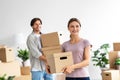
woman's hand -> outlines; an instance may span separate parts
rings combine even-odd
[[[68,74],[72,73],[74,70],[74,66],[72,64],[71,66],[67,66],[63,68],[63,73]]]

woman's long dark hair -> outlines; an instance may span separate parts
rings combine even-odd
[[[67,28],[68,26],[69,28],[70,23],[75,21],[79,23],[79,24],[81,28],[81,24],[79,20],[80,19],[75,18],[71,18],[68,22]]]

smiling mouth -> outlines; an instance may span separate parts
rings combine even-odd
[[[77,33],[77,31],[72,31],[73,33]]]

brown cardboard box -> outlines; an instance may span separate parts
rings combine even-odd
[[[55,76],[55,80],[66,80],[65,77],[66,79],[66,74],[62,73],[56,73]]]
[[[50,72],[53,73],[59,73],[63,72],[62,69],[66,66],[74,64],[73,63],[72,52],[60,52],[62,53],[57,53],[51,54],[46,56],[48,64],[50,67]]]
[[[7,62],[14,61],[15,60],[15,56],[12,48],[6,48],[8,47],[4,48],[0,48],[0,60],[3,62]]]
[[[4,63],[0,63],[0,75],[2,75],[6,74],[8,76],[20,76],[21,75],[20,72],[20,65],[18,61],[11,61],[13,62]]]
[[[24,66],[26,67],[21,67],[21,75],[30,75],[30,66]]]
[[[32,80],[31,75],[20,75],[22,76],[18,76],[13,79],[14,80]]]
[[[58,46],[60,45],[59,36],[58,32],[51,32],[53,33],[42,34],[41,37],[41,42],[43,49],[45,47]]]
[[[109,60],[110,68],[114,68],[115,70],[115,64],[114,66],[115,60],[116,59],[118,55],[118,51],[112,51],[110,52],[109,53]]]
[[[44,55],[46,56],[47,54],[51,54],[55,53],[62,52],[61,46],[52,46],[54,47],[49,47],[43,48],[41,49]]]
[[[0,48],[6,48],[8,46],[2,45],[0,45]]]
[[[117,42],[113,43],[113,50],[116,51],[120,51],[120,42]]]
[[[102,80],[120,80],[120,74],[119,70],[107,70],[109,71],[104,71],[102,74]]]

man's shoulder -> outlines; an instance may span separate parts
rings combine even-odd
[[[36,36],[32,33],[28,35],[28,39],[34,39],[35,37]]]

